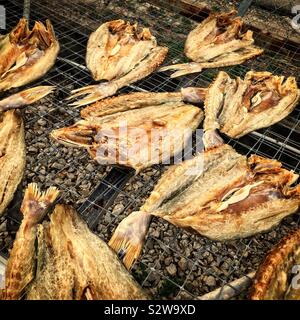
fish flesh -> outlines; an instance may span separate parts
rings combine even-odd
[[[26,190],[21,207],[21,211],[23,215],[23,219],[15,239],[6,268],[5,283],[5,289],[2,290],[1,299],[6,300],[17,300],[22,298],[26,292],[26,289],[33,280],[35,275],[35,246],[38,229],[38,225],[44,217],[55,200],[58,196],[59,192],[55,187],[51,187],[47,191],[42,193],[38,189],[36,184],[30,184]]]
[[[148,297],[122,264],[116,255],[103,240],[91,232],[86,224],[79,216],[72,207],[64,205],[56,205],[54,212],[50,215],[50,222],[44,222],[40,227],[38,238],[38,247],[36,276],[34,280],[28,288],[27,292],[26,299],[31,300],[116,300],[122,299],[126,300],[147,299]]]
[[[293,187],[298,175],[281,167],[281,162],[253,155],[248,158],[236,152],[231,146],[224,144],[214,148],[208,148],[194,157],[183,162],[170,167],[162,176],[149,197],[139,211],[135,211],[122,221],[115,231],[109,243],[116,252],[125,252],[124,263],[129,269],[140,254],[146,235],[152,215],[162,218],[179,227],[194,231],[213,240],[222,241],[247,237],[268,230],[276,225],[286,216],[296,212],[300,205],[300,185]]]
[[[24,126],[22,118],[16,109],[37,101],[53,91],[55,87],[49,86],[40,86],[34,88],[28,89],[1,100],[0,101],[0,175],[1,179],[0,188],[0,216],[3,214],[6,208],[11,201],[18,186],[22,179],[25,167],[26,157],[24,134]]]
[[[282,239],[267,255],[262,263],[259,267],[254,280],[250,293],[250,299],[255,300],[300,300],[299,272],[300,258],[300,228],[292,232]]]
[[[214,135],[213,132],[218,129],[223,133],[232,138],[238,138],[248,133],[261,128],[267,127],[281,120],[290,114],[294,109],[299,101],[300,94],[295,77],[287,77],[274,75],[269,72],[257,72],[251,71],[246,73],[244,79],[239,78],[233,79],[225,72],[220,71],[213,83],[208,88],[204,104],[205,108],[205,113],[204,130],[206,132],[206,138]]]
[[[86,97],[71,104],[77,106],[82,106],[113,95],[121,88],[146,77],[154,71],[162,63],[166,56],[168,51],[167,47],[158,46],[156,39],[151,33],[148,28],[139,28],[138,23],[132,24],[123,20],[113,20],[103,24],[94,32],[90,35],[87,46],[86,63],[94,80],[106,80],[106,82],[77,89],[72,91],[72,95],[67,99],[73,99],[86,94]]]
[[[160,71],[175,70],[177,71],[171,75],[172,78],[196,72],[200,72],[204,69],[228,66],[240,64],[250,59],[263,53],[263,49],[254,46],[253,32],[249,30],[243,33],[243,21],[241,17],[236,16],[236,10],[228,13],[216,14],[212,14],[201,23],[193,30],[189,34],[186,40],[184,52],[187,57],[193,61],[192,63],[177,64],[161,68]]]
[[[4,91],[12,88],[16,88],[25,85],[38,79],[46,74],[54,64],[59,51],[59,44],[55,36],[52,24],[48,19],[45,26],[41,21],[36,21],[34,27],[30,30],[26,19],[22,18],[14,29],[8,34],[0,39],[0,91]]]
[[[193,105],[183,102],[184,98],[190,98],[190,91],[170,93],[133,93],[106,99],[87,107],[81,111],[82,120],[69,127],[59,129],[52,131],[51,136],[56,141],[70,146],[86,148],[93,159],[102,164],[116,164],[133,168],[138,172],[154,164],[169,162],[171,157],[179,153],[189,141],[193,131],[198,127],[203,118],[203,113],[201,109]],[[203,96],[204,90],[197,90],[198,97]]]

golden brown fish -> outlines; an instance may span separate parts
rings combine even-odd
[[[40,78],[47,73],[49,69],[53,66],[59,51],[59,44],[55,37],[54,31],[51,23],[48,19],[46,22],[46,26],[37,20],[32,30],[29,30],[27,21],[23,18],[12,32],[4,37],[0,41],[0,91],[4,91],[13,88],[22,86]]]
[[[292,187],[298,178],[297,174],[282,168],[280,162],[253,155],[248,158],[239,154],[231,147],[226,144],[221,146],[209,149],[191,159],[170,167],[163,175],[139,212],[134,212],[122,221],[115,231],[109,243],[114,250],[125,252],[124,262],[128,269],[140,254],[152,215],[160,217],[182,228],[192,229],[202,235],[214,240],[227,240],[247,237],[268,230],[279,223],[286,216],[298,211],[300,204],[300,185]]]
[[[17,110],[8,110],[11,109],[19,108],[32,103],[40,99],[53,91],[54,87],[50,86],[41,86],[29,89],[28,89],[4,99],[0,101],[0,182],[0,217],[3,213],[7,206],[13,198],[15,192],[23,176],[26,159],[24,133],[24,125],[22,119]]]
[[[140,29],[137,24],[131,24],[123,20],[114,20],[103,24],[94,32],[90,35],[87,48],[86,61],[87,66],[95,80],[107,80],[108,82],[101,83],[97,85],[93,85],[78,89],[72,91],[73,95],[68,99],[72,99],[84,95],[88,96],[71,104],[77,106],[86,105],[114,94],[121,88],[148,76],[163,62],[168,52],[168,48],[157,45],[156,39],[147,28]]]
[[[108,245],[97,236],[91,232],[86,224],[70,206],[57,205],[51,217],[50,223],[44,223],[40,227],[38,242],[37,270],[35,279],[29,287],[27,294],[26,299],[37,300],[55,300],[59,299],[90,300],[120,300],[147,299],[147,296],[119,260],[115,253],[110,249]]]
[[[300,229],[297,229],[281,240],[279,244],[274,247],[267,255],[262,263],[259,267],[255,277],[253,285],[250,291],[250,299],[255,300],[300,300],[300,283],[299,279],[300,269]]]
[[[200,72],[204,69],[221,67],[240,64],[249,59],[262,54],[263,50],[253,45],[254,41],[251,29],[244,33],[242,32],[243,24],[242,18],[236,16],[236,11],[230,11],[232,12],[219,14],[212,14],[207,18],[193,30],[189,34],[186,41],[184,51],[187,57],[194,61],[190,63],[177,64],[161,68],[160,71],[173,70],[178,70],[170,76],[176,77],[191,73]]]
[[[205,115],[204,128],[206,139],[214,135],[214,131],[218,129],[223,133],[232,138],[238,138],[252,131],[269,126],[281,120],[291,113],[297,105],[300,95],[300,90],[298,89],[296,79],[293,77],[276,76],[269,72],[257,72],[251,71],[246,73],[244,80],[239,78],[233,79],[225,72],[220,72],[213,83],[210,85],[206,95],[205,104]]]
[[[34,278],[35,270],[35,245],[37,234],[38,223],[42,220],[50,206],[54,202],[58,195],[58,191],[55,187],[50,188],[42,194],[38,189],[36,184],[30,184],[26,190],[25,193],[21,208],[21,212],[23,213],[23,219],[15,239],[13,247],[10,253],[10,257],[7,263],[5,281],[5,288],[2,294],[2,299],[11,300],[21,299],[25,293],[27,287]]]
[[[200,108],[183,102],[184,94],[180,93],[134,93],[103,100],[82,110],[80,115],[85,119],[78,122],[72,126],[52,131],[51,137],[61,143],[76,147],[85,147],[93,158],[102,164],[118,164],[133,168],[138,171],[157,163],[169,161],[172,156],[180,152],[188,141],[192,133],[199,125],[203,118],[203,113]],[[198,97],[206,91],[198,89]]]
[[[15,63],[18,57],[24,52],[25,48],[22,43],[29,33],[28,26],[26,19],[22,18],[14,29],[8,34],[0,37],[0,75],[1,75],[11,68]]]

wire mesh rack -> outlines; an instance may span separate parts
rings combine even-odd
[[[39,80],[36,84],[46,84],[58,86],[56,93],[45,98],[38,104],[22,110],[25,122],[27,150],[27,166],[24,180],[5,216],[0,219],[0,255],[6,257],[21,219],[19,209],[23,188],[31,181],[37,182],[46,187],[56,184],[62,191],[63,202],[73,202],[94,231],[107,241],[120,221],[143,203],[166,167],[157,165],[147,169],[138,175],[120,168],[103,167],[93,163],[84,151],[63,147],[49,140],[49,134],[53,129],[68,125],[79,119],[79,110],[67,106],[64,100],[69,94],[71,89],[94,83],[85,66],[85,53],[88,35],[102,23],[114,19],[125,18],[149,26],[159,42],[169,47],[169,54],[165,65],[187,60],[182,52],[186,35],[196,24],[207,16],[207,11],[185,14],[175,0],[173,6],[168,5],[168,1],[162,1],[160,6],[142,1],[66,1],[51,0],[47,1],[31,1],[30,21],[51,19],[61,46],[61,50],[55,66],[44,78]],[[245,239],[230,241],[225,243],[215,242],[177,228],[157,218],[153,219],[142,255],[131,270],[139,283],[156,298],[193,299],[220,287],[224,289],[233,281],[255,270],[268,250],[284,235],[293,228],[299,225],[299,215],[296,214],[285,219],[279,226],[267,233]],[[271,127],[254,132],[238,140],[229,139],[225,141],[243,154],[256,154],[280,160],[285,167],[300,173],[300,107],[298,106],[290,116]],[[298,75],[300,68],[300,57],[299,46],[288,39],[281,41],[261,32],[255,31],[255,42],[266,50],[263,55],[242,65],[224,68],[232,76],[244,76],[246,72],[252,69],[286,75]],[[118,93],[125,93],[135,91],[177,91],[180,87],[190,85],[207,87],[219,70],[204,70],[201,74],[174,79],[170,79],[167,73],[154,73],[148,77],[128,87],[121,89]],[[11,29],[22,15],[23,1],[10,1],[5,2],[7,25],[7,30]],[[107,180],[107,174],[114,169],[114,175]],[[231,286],[241,298],[239,290]],[[275,8],[269,12],[276,13],[279,8]]]

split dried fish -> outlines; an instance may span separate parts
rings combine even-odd
[[[71,104],[81,106],[89,104],[101,99],[114,95],[119,89],[132,83],[144,78],[153,72],[164,60],[168,52],[168,48],[157,45],[156,39],[147,28],[140,29],[137,24],[131,24],[123,20],[114,20],[103,24],[94,32],[90,36],[87,47],[86,64],[92,75],[95,80],[107,80],[108,82],[101,83],[97,85],[93,85],[71,91],[73,95],[68,98],[73,99],[86,94],[86,97]]]
[[[11,252],[6,271],[5,288],[1,293],[1,299],[12,300],[24,298],[30,300],[100,300],[108,299],[112,300],[123,299],[148,299],[147,295],[128,272],[108,245],[97,236],[91,232],[86,224],[78,215],[72,207],[64,205],[57,205],[50,217],[50,221],[41,222],[45,215],[52,207],[59,194],[58,190],[52,187],[42,194],[36,184],[30,184],[26,190],[21,209],[24,216]],[[37,255],[35,248],[37,243]]]
[[[115,251],[125,252],[124,263],[129,269],[140,254],[152,215],[160,217],[179,227],[191,229],[208,238],[222,241],[250,236],[268,230],[279,223],[286,216],[296,212],[300,205],[300,185],[292,187],[298,178],[296,174],[281,167],[280,162],[253,155],[248,158],[239,154],[231,147],[226,144],[218,147],[209,149],[191,159],[170,167],[163,175],[146,201],[139,211],[134,212],[122,221],[115,231],[109,243]]]
[[[26,288],[33,281],[35,274],[35,244],[37,235],[38,225],[44,217],[48,209],[57,198],[59,193],[55,187],[48,188],[47,192],[41,193],[38,189],[36,184],[30,184],[26,190],[25,193],[21,208],[21,212],[23,213],[23,219],[15,239],[13,247],[10,253],[10,257],[6,269],[5,284],[5,288],[2,293],[1,299],[10,300],[16,300],[20,299],[24,296]]]
[[[300,90],[298,89],[296,79],[293,77],[276,76],[269,72],[256,72],[250,71],[245,76],[244,80],[239,78],[233,79],[225,72],[220,72],[213,83],[210,85],[206,95],[205,103],[205,115],[204,128],[206,139],[213,139],[215,135],[214,131],[218,129],[223,133],[232,138],[238,138],[252,131],[269,126],[281,120],[291,113],[297,105],[300,95]]]
[[[8,34],[0,39],[0,91],[4,91],[13,88],[22,86],[40,78],[47,73],[49,69],[53,66],[59,51],[59,44],[55,37],[54,31],[51,23],[48,19],[46,22],[46,26],[37,20],[32,30],[29,29],[27,20],[23,17],[16,27]]]
[[[58,142],[75,147],[82,147],[87,149],[93,159],[102,164],[117,164],[134,168],[137,172],[154,164],[166,161],[181,151],[189,139],[192,133],[199,125],[203,118],[203,113],[199,107],[182,102],[185,97],[184,93],[133,93],[103,100],[82,110],[80,115],[85,119],[78,122],[72,126],[52,131],[51,136]],[[205,90],[198,90],[198,98],[202,95]],[[186,99],[190,98],[187,92]]]
[[[87,225],[81,219],[72,207],[63,205],[57,205],[53,213],[51,214],[50,223],[44,222],[40,227],[38,237],[38,243],[37,266],[36,277],[28,288],[26,299],[33,300],[118,300],[148,299],[148,297],[122,264],[116,255],[104,241],[90,231]]]
[[[300,229],[297,229],[289,234],[284,238],[269,252],[262,263],[259,267],[255,277],[253,285],[250,291],[250,299],[255,300],[300,300],[299,272],[300,258]]]
[[[242,30],[243,24],[242,18],[236,16],[236,11],[232,11],[228,13],[216,14],[212,14],[207,18],[193,30],[189,34],[186,41],[184,51],[186,56],[193,61],[192,63],[177,64],[161,68],[160,71],[173,70],[177,71],[171,75],[172,78],[196,72],[200,72],[204,69],[221,67],[240,64],[250,59],[263,53],[263,50],[253,45],[254,41],[253,36],[253,32],[249,30],[243,34]]]
[[[23,121],[17,110],[9,110],[22,107],[37,101],[53,91],[55,87],[49,86],[40,86],[34,88],[28,89],[4,99],[0,101],[0,175],[1,179],[0,188],[0,216],[3,214],[6,208],[13,198],[15,192],[22,178],[25,167],[26,157],[24,134],[24,126]]]

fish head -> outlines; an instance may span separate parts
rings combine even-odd
[[[19,22],[15,28],[11,31],[9,35],[10,39],[10,42],[14,44],[18,44],[20,43],[28,36],[29,32],[28,22],[26,18],[21,18]]]
[[[96,130],[88,125],[83,123],[86,121],[79,121],[78,123],[72,126],[64,128],[57,129],[52,131],[50,135],[52,139],[58,142],[67,146],[73,147],[86,148],[93,146],[94,142],[94,138],[96,134]]]

